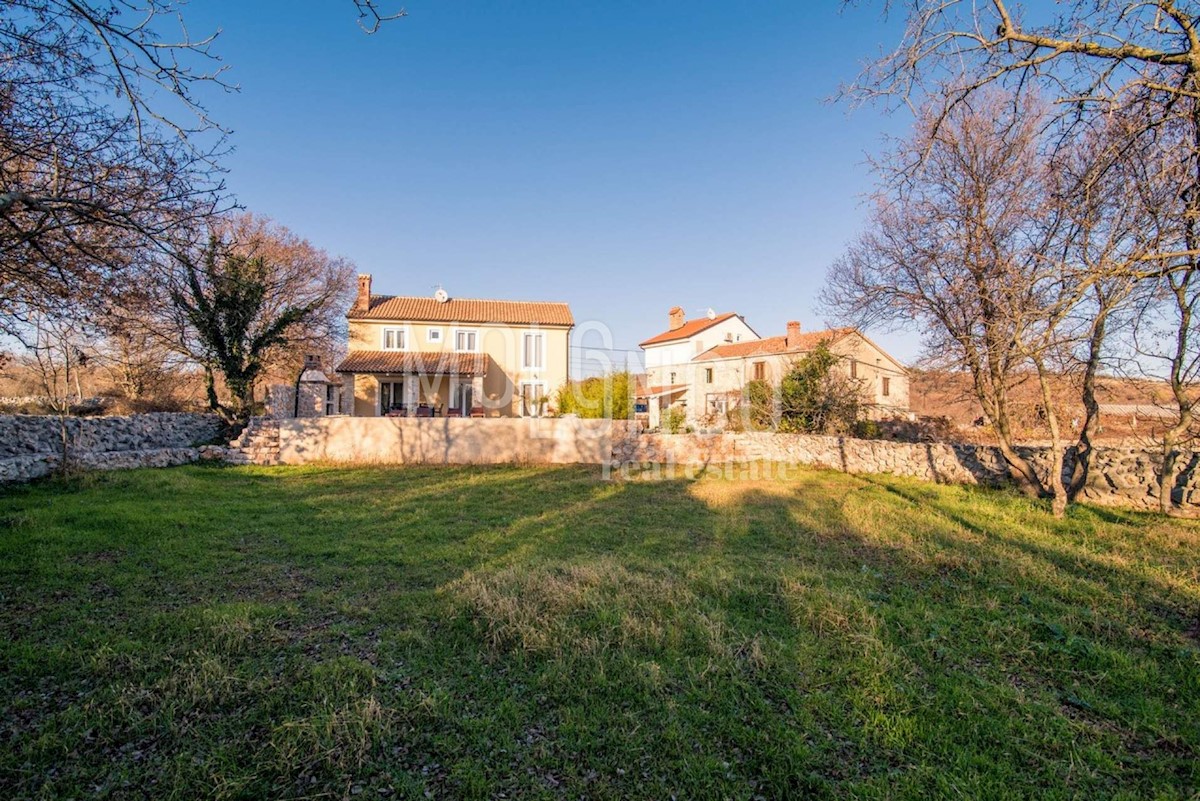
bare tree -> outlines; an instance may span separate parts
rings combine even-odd
[[[31,312],[51,311],[69,298],[89,298],[114,289],[114,283],[149,248],[162,247],[175,233],[208,216],[223,202],[223,188],[215,162],[224,149],[224,132],[209,117],[198,97],[205,85],[228,89],[212,47],[215,36],[191,39],[172,0],[9,0],[0,12],[0,133],[0,326],[9,327]],[[159,35],[165,25],[175,31]]]
[[[84,395],[81,379],[82,371],[90,358],[89,339],[79,323],[77,315],[65,314],[56,316],[36,314],[24,332],[26,346],[32,356],[31,361],[39,380],[41,393],[52,414],[58,419],[60,443],[60,456],[59,469],[66,472],[70,467],[73,449],[68,421],[73,406],[82,402]]]
[[[119,309],[109,309],[94,315],[94,326],[97,336],[93,361],[107,375],[113,386],[129,403],[134,410],[159,409],[173,406],[178,381],[188,362],[186,358],[170,347],[161,335],[150,326],[140,323],[131,323],[130,306]]]
[[[371,34],[377,32],[383,23],[405,17],[407,13],[406,9],[402,7],[390,12],[381,10],[379,2],[375,0],[352,0],[358,12],[358,21],[360,26],[366,33]]]
[[[1153,301],[1137,319],[1150,327],[1151,336],[1137,335],[1138,353],[1165,366],[1165,377],[1173,401],[1174,419],[1160,435],[1162,459],[1159,476],[1160,510],[1165,514],[1175,510],[1172,494],[1180,449],[1194,437],[1198,423],[1196,390],[1200,379],[1200,176],[1200,120],[1200,116],[1176,121],[1156,132],[1153,142],[1159,147],[1144,146],[1138,158],[1155,178],[1172,190],[1182,186],[1182,191],[1160,192],[1151,202],[1148,216],[1177,253],[1161,270],[1149,273],[1150,289],[1145,295]],[[1180,139],[1184,141],[1193,156],[1189,159],[1178,159]],[[1152,349],[1144,349],[1140,346],[1157,338],[1161,345]]]
[[[1100,417],[1096,383],[1103,372],[1123,373],[1131,364],[1130,352],[1113,332],[1135,322],[1139,295],[1145,295],[1147,283],[1163,276],[1162,264],[1154,257],[1170,247],[1168,227],[1163,225],[1163,210],[1175,203],[1176,181],[1147,158],[1127,158],[1130,130],[1139,124],[1112,113],[1056,153],[1048,174],[1054,183],[1056,234],[1048,243],[1044,256],[1048,264],[1063,277],[1062,292],[1045,313],[1054,319],[1060,343],[1067,349],[1061,370],[1076,377],[1084,414],[1075,448],[1074,465],[1067,492],[1074,500],[1087,484]]]
[[[1200,99],[1195,80],[1200,66],[1200,8],[1186,0],[1099,0],[1095,2],[1057,4],[1055,10],[1027,10],[1023,4],[1002,0],[903,0],[888,7],[903,12],[906,22],[902,40],[894,50],[871,63],[853,84],[843,88],[843,95],[857,100],[883,96],[910,101],[931,90],[950,99],[948,108],[989,84],[1004,83],[1015,89],[1035,88],[1061,102],[1062,115],[1076,120],[1117,107],[1154,106],[1157,112],[1147,119],[1150,124],[1173,115],[1189,113],[1192,102],[1177,106],[1163,99],[1190,101]]]
[[[965,366],[971,377],[973,391],[995,433],[1012,477],[1028,494],[1041,495],[1047,488],[1030,463],[1015,448],[1009,395],[1028,354],[1027,310],[1034,302],[1034,288],[1029,278],[1044,231],[1042,212],[1046,204],[1044,170],[1038,151],[1041,111],[1032,103],[1018,117],[995,113],[996,99],[974,111],[965,103],[944,119],[935,109],[921,114],[915,135],[875,164],[883,186],[875,201],[868,229],[832,267],[821,300],[840,319],[859,325],[919,326],[924,334],[926,351],[942,362]]]
[[[220,31],[194,38],[183,21],[181,0],[8,0],[0,5],[0,331],[10,331],[33,313],[52,312],[66,300],[110,296],[137,279],[127,275],[148,259],[147,252],[173,253],[200,243],[178,240],[182,234],[206,230],[209,217],[233,205],[225,190],[220,161],[227,148],[227,131],[211,117],[204,103],[207,93],[233,90],[214,46]],[[362,29],[372,34],[385,22],[406,15],[403,8],[390,12],[377,0],[353,0]]]
[[[916,104],[929,95],[941,98],[939,105],[947,114],[985,87],[1001,85],[1013,90],[1014,106],[1025,92],[1036,90],[1055,102],[1054,128],[1062,147],[1073,148],[1079,135],[1107,119],[1119,118],[1123,137],[1092,168],[1093,176],[1106,169],[1139,171],[1149,186],[1162,186],[1166,178],[1174,183],[1166,203],[1157,208],[1144,203],[1136,208],[1149,215],[1157,235],[1156,247],[1141,252],[1137,279],[1160,289],[1143,295],[1165,305],[1138,316],[1140,320],[1175,321],[1172,337],[1141,337],[1174,344],[1156,354],[1167,363],[1166,379],[1177,402],[1177,424],[1171,429],[1181,433],[1195,424],[1195,413],[1182,367],[1191,363],[1197,348],[1187,301],[1179,299],[1193,283],[1200,247],[1194,232],[1200,206],[1200,3],[1172,0],[1102,0],[1098,2],[1058,4],[1053,11],[1003,0],[977,3],[960,0],[906,0],[895,5],[905,13],[906,30],[897,48],[869,65],[857,81],[842,92],[854,101],[881,97]],[[1130,288],[1094,283],[1092,301],[1103,307],[1145,287]],[[1170,430],[1164,438],[1164,482],[1169,482],[1175,448]],[[1102,314],[1092,332],[1104,339],[1109,318]],[[1090,429],[1080,443],[1085,457],[1090,453]],[[1093,396],[1088,423],[1096,421]],[[1170,506],[1169,497],[1161,500],[1165,512]]]

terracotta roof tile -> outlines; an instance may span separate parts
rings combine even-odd
[[[812,351],[822,341],[834,342],[853,332],[854,328],[839,328],[802,333],[796,343],[789,347],[786,336],[778,336],[721,345],[712,348],[697,356],[696,361],[730,358],[743,358],[790,353],[800,354]]]
[[[686,321],[680,328],[663,332],[641,342],[640,346],[654,345],[689,337],[701,332],[712,326],[736,316],[736,313],[723,313],[712,318],[704,317]]]
[[[336,369],[337,372],[370,373],[419,373],[425,375],[443,374],[476,375],[486,372],[487,356],[475,353],[383,351],[351,351]]]
[[[689,388],[687,384],[671,384],[667,385],[660,385],[650,386],[646,388],[642,395],[646,397],[652,397],[662,395],[667,395],[676,394]]]
[[[442,302],[430,297],[372,295],[369,309],[365,312],[349,312],[349,319],[463,323],[495,323],[521,325],[573,326],[574,320],[568,304],[562,302],[494,300],[455,298]]]

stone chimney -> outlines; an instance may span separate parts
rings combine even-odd
[[[669,319],[669,330],[673,331],[682,327],[685,322],[685,312],[680,306],[674,306],[668,311]]]
[[[367,312],[370,307],[370,303],[372,280],[371,274],[360,274],[358,277],[358,290],[355,302],[351,310],[354,313],[359,314]]]
[[[799,343],[801,331],[801,323],[798,321],[790,321],[787,323],[786,344],[789,348],[797,347]]]

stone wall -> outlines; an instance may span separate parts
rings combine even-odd
[[[622,421],[567,419],[371,418],[337,417],[279,421],[279,458],[286,464],[315,462],[415,464],[580,463],[616,466],[635,464],[714,465],[763,461],[822,467],[860,474],[887,473],[941,483],[1002,485],[1008,481],[1004,459],[995,447],[937,443],[916,443],[771,433],[740,433],[668,435],[640,433],[636,425]],[[1156,455],[1141,449],[1097,449],[1084,499],[1090,502],[1148,509],[1157,508]],[[1181,472],[1173,494],[1177,503],[1200,510],[1200,453],[1187,453],[1180,460]],[[1020,449],[1044,474],[1048,459],[1045,448]]]
[[[1006,465],[997,447],[939,443],[915,443],[790,434],[758,433],[725,433],[709,435],[640,434],[620,422],[612,439],[614,463],[666,463],[684,465],[739,463],[762,461],[825,467],[851,473],[870,474],[887,473],[940,483],[1003,485],[1008,482]],[[1152,509],[1158,507],[1157,467],[1162,464],[1160,454],[1129,448],[1097,448],[1083,499],[1100,504]],[[1181,469],[1172,494],[1176,504],[1200,509],[1200,452],[1184,453],[1178,461]],[[1043,475],[1048,468],[1048,454],[1046,448],[1018,448]],[[1068,474],[1073,466],[1070,452],[1064,470]]]
[[[604,464],[610,459],[612,424],[606,420],[507,418],[442,418],[352,417],[336,417],[281,420],[279,424],[279,457],[286,465],[316,461],[393,464],[492,464],[515,463],[568,464],[577,463]]]
[[[770,433],[642,434],[631,422],[575,419],[370,418],[330,417],[278,421],[279,460],[289,464],[316,462],[403,464],[487,464],[512,463],[629,465],[634,464],[716,465],[762,461],[824,467],[851,473],[889,473],[933,482],[1000,485],[1007,482],[1004,462],[996,447],[902,442]],[[72,463],[84,468],[103,469],[174,465],[197,460],[201,444],[213,441],[220,431],[219,421],[211,415],[160,413],[121,417],[68,418],[66,422]],[[1128,448],[1098,448],[1084,497],[1089,502],[1138,508],[1157,508],[1157,453]],[[60,463],[62,445],[57,417],[0,416],[0,482],[24,480],[48,474]],[[1184,453],[1173,495],[1177,504],[1200,510],[1200,452]],[[1041,469],[1046,465],[1046,449],[1026,448],[1021,451]]]
[[[151,466],[165,466],[194,461],[199,457],[198,445],[214,440],[220,431],[219,419],[210,415],[175,413],[154,413],[129,416],[70,418],[65,419],[70,463],[88,469],[112,469]],[[59,418],[46,416],[8,415],[0,417],[0,482],[23,481],[49,474],[61,463],[63,451],[62,431]]]

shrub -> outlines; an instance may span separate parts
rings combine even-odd
[[[854,437],[865,439],[878,439],[883,438],[884,434],[883,429],[879,423],[873,420],[863,419],[855,422],[852,427],[851,432]]]
[[[662,412],[660,423],[660,429],[665,433],[674,434],[683,433],[687,430],[686,417],[686,413],[682,408],[674,407],[670,407]]]
[[[562,386],[557,393],[557,409],[560,414],[574,414],[582,418],[599,419],[631,419],[634,406],[635,381],[629,372],[621,371],[568,383]]]
[[[862,413],[862,402],[859,389],[847,376],[833,369],[841,357],[832,353],[825,343],[820,343],[814,350],[792,364],[777,388],[764,381],[751,381],[745,386],[744,395],[748,427],[754,430],[775,430],[794,433],[845,434],[854,432]]]
[[[742,416],[742,425],[745,430],[756,431],[775,430],[778,426],[778,411],[774,387],[766,381],[761,379],[749,382],[743,392],[743,403],[734,413]]]

